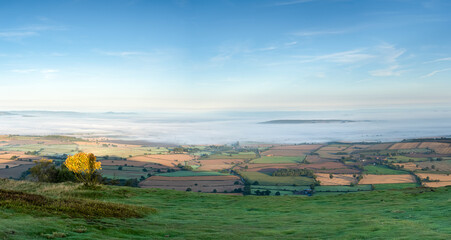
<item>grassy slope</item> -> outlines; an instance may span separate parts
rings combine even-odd
[[[173,239],[297,239],[301,238],[348,239],[376,238],[381,239],[393,238],[402,239],[451,239],[450,210],[451,187],[437,189],[433,192],[428,189],[409,189],[405,190],[364,192],[331,196],[307,197],[285,196],[280,197],[234,196],[179,192],[168,190],[160,190],[119,187],[103,187],[102,191],[78,190],[74,184],[39,184],[23,182],[0,181],[0,188],[14,189],[56,197],[67,195],[75,197],[94,198],[111,202],[127,203],[157,208],[158,214],[150,214],[143,218],[85,220],[85,219],[25,212],[21,213],[10,209],[0,208],[0,239],[38,239],[54,232],[66,233],[66,239],[164,239],[168,236]],[[77,233],[76,229],[85,229],[85,233]]]

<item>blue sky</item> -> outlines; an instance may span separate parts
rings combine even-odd
[[[92,111],[181,110],[311,110],[450,106],[451,100],[451,1],[443,0],[372,0],[308,0],[200,1],[178,0],[170,1],[110,0],[106,1],[64,0],[42,1],[0,0],[0,110],[31,109]]]

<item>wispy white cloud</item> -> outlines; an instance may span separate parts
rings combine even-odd
[[[399,76],[407,70],[401,70],[401,66],[400,66],[398,58],[403,55],[407,50],[402,48],[397,48],[393,45],[389,44],[384,44],[376,47],[380,59],[379,60],[378,64],[387,66],[383,68],[369,71],[370,76],[381,77],[386,77]]]
[[[307,37],[325,35],[329,35],[342,34],[350,31],[348,30],[324,30],[320,31],[301,31],[292,33],[292,35],[303,37]]]
[[[399,67],[398,65],[394,65],[390,66],[388,68],[375,70],[369,72],[371,76],[379,77],[383,77],[400,76],[402,72],[403,71],[398,71]]]
[[[430,72],[430,73],[423,76],[420,78],[428,78],[433,76],[437,74],[438,73],[442,72],[449,71],[451,70],[451,68],[445,68],[447,69],[443,69]]]
[[[345,51],[328,54],[315,56],[295,56],[295,58],[300,58],[302,62],[306,62],[325,61],[337,63],[353,63],[365,60],[376,57],[372,55],[367,53],[366,53],[361,49],[354,49],[356,50]]]
[[[39,70],[35,69],[15,69],[11,70],[11,72],[18,73],[29,73],[36,72]]]
[[[37,36],[41,33],[45,31],[58,31],[65,30],[65,27],[46,25],[30,25],[28,26],[22,27],[9,29],[0,31],[0,38],[3,39],[11,40],[27,38],[28,37]]]
[[[301,4],[316,1],[314,0],[293,0],[291,1],[283,1],[277,2],[273,4],[270,5],[274,6],[285,6],[290,5]]]
[[[231,59],[237,55],[243,54],[244,53],[248,53],[252,52],[247,45],[247,43],[237,43],[235,44],[228,44],[224,45],[219,48],[219,53],[210,58],[210,62],[215,63],[222,63]],[[268,50],[270,49],[268,48],[264,48]]]
[[[440,62],[447,61],[451,61],[451,57],[445,57],[447,58],[442,58],[426,62],[424,63],[431,63]]]
[[[133,51],[107,51],[93,50],[96,52],[102,55],[109,56],[126,57],[133,56],[137,56],[148,55],[148,53],[147,52]]]
[[[1,32],[0,33],[0,38],[20,38],[32,36],[37,35],[37,33],[36,32],[28,31],[3,31]]]
[[[47,74],[56,73],[60,71],[57,69],[40,69],[30,68],[28,69],[15,69],[11,70],[11,72],[23,74],[34,73],[38,73]]]

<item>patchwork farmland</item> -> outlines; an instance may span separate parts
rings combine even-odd
[[[0,178],[32,179],[28,170],[35,165],[35,161],[44,158],[51,159],[57,166],[61,165],[67,156],[82,151],[94,152],[102,164],[101,174],[109,184],[129,184],[137,187],[171,189],[186,191],[198,191],[212,193],[271,195],[316,194],[324,195],[350,192],[406,188],[421,186],[438,187],[451,185],[449,177],[451,170],[451,155],[448,151],[451,140],[434,141],[434,139],[410,140],[405,142],[389,143],[343,143],[286,145],[278,144],[264,144],[181,146],[118,141],[106,139],[83,139],[61,136],[0,136]]]

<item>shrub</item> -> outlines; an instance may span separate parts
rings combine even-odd
[[[70,181],[75,181],[76,179],[74,174],[68,170],[65,164],[58,168],[55,165],[51,160],[45,159],[41,159],[43,160],[35,161],[36,165],[29,169],[31,176],[35,179],[40,182],[50,182],[54,183]]]
[[[98,178],[96,172],[97,170],[101,169],[101,163],[96,161],[96,157],[91,153],[87,154],[82,152],[76,154],[73,156],[68,156],[65,162],[66,167],[75,174],[75,176],[79,181],[84,183],[87,186],[95,186],[98,182]]]

